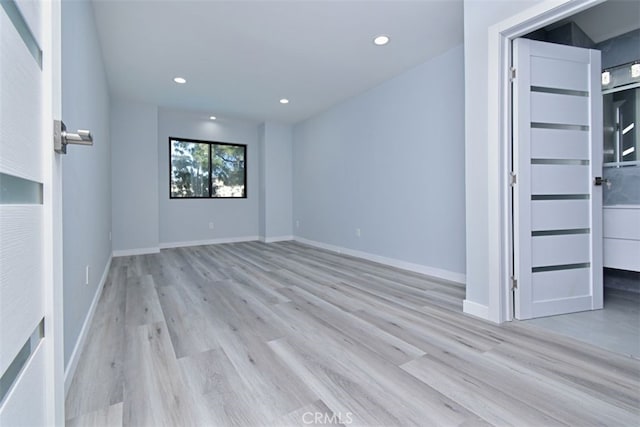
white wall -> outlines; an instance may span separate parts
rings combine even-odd
[[[94,147],[69,146],[67,155],[63,155],[62,164],[63,196],[63,240],[64,338],[65,369],[69,368],[70,358],[79,340],[81,331],[111,254],[111,243],[108,238],[111,227],[111,160],[109,122],[109,93],[91,3],[87,1],[62,3],[62,116],[69,130],[90,129],[94,139]],[[85,285],[85,268],[90,266],[89,285]]]
[[[158,233],[159,216],[158,211],[158,189],[157,108],[149,105],[120,100],[114,100],[111,105],[112,166],[113,216],[113,247],[115,255],[128,253],[157,251],[159,246]]]
[[[158,158],[158,171],[155,182],[155,187],[159,197],[159,227],[159,237],[161,246],[171,246],[183,243],[241,239],[257,239],[259,234],[259,178],[258,127],[256,123],[219,118],[215,121],[208,120],[208,114],[164,109],[160,108],[158,112],[158,130],[155,148]],[[247,199],[222,199],[190,200],[169,199],[169,137],[247,144]],[[209,229],[209,222],[214,222],[214,230]]]
[[[464,122],[464,78],[463,47],[459,46],[376,87],[294,127],[293,190],[293,222],[299,221],[299,228],[293,228],[296,236],[322,243],[414,264],[462,277],[465,271]],[[361,237],[356,236],[356,228],[361,229]]]
[[[271,122],[267,122],[260,126],[261,160],[261,189],[263,193],[260,201],[265,205],[261,207],[260,228],[260,235],[266,242],[290,239],[293,233],[292,222],[292,126]]]

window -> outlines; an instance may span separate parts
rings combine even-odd
[[[169,138],[170,160],[170,198],[246,198],[246,145],[194,140],[178,138]]]

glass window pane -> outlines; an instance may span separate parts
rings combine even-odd
[[[203,143],[197,143],[171,140],[171,197],[183,197],[187,198],[192,197],[209,197],[209,144]]]
[[[245,180],[245,159],[246,153],[245,146],[214,144],[212,147],[212,197],[246,197]]]

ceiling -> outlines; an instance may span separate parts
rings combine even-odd
[[[153,104],[162,107],[201,111],[204,115],[261,121],[270,120],[288,123],[301,121],[327,109],[339,102],[362,92],[463,42],[463,8],[461,0],[390,0],[386,1],[368,0],[351,1],[319,0],[274,1],[268,0],[203,1],[167,0],[149,1],[93,0],[95,15],[109,84],[113,96]],[[388,34],[392,41],[384,47],[375,46],[371,40],[378,34]],[[178,85],[171,80],[177,76],[187,78],[187,84]],[[287,97],[291,102],[285,106],[278,102]]]

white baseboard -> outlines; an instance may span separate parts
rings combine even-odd
[[[112,261],[112,257],[110,257],[106,265],[95,293],[84,322],[73,350],[68,363],[65,368],[64,379],[65,398],[67,394],[75,373],[80,357],[86,341],[87,337],[95,312],[99,300],[109,272]]]
[[[174,242],[160,243],[160,249],[165,249],[182,247],[210,245],[228,243],[235,243],[240,242],[255,241],[260,240],[260,236],[241,236],[243,237],[221,238],[204,240],[192,241]]]
[[[282,236],[266,237],[262,237],[259,239],[266,243],[271,243],[283,241],[289,241],[294,240],[294,236],[292,235],[288,235],[286,236]]]
[[[120,250],[113,250],[113,257],[131,256],[148,254],[159,253],[160,249],[159,247],[152,247],[148,248],[140,248]]]
[[[476,303],[465,299],[463,302],[463,312],[470,315],[487,320],[489,320],[489,310],[488,306]]]
[[[466,275],[446,270],[399,260],[378,255],[360,251],[306,239],[298,236],[294,236],[294,240],[302,243],[331,251],[348,255],[387,265],[398,268],[419,273],[441,279],[463,284],[466,284]]]

